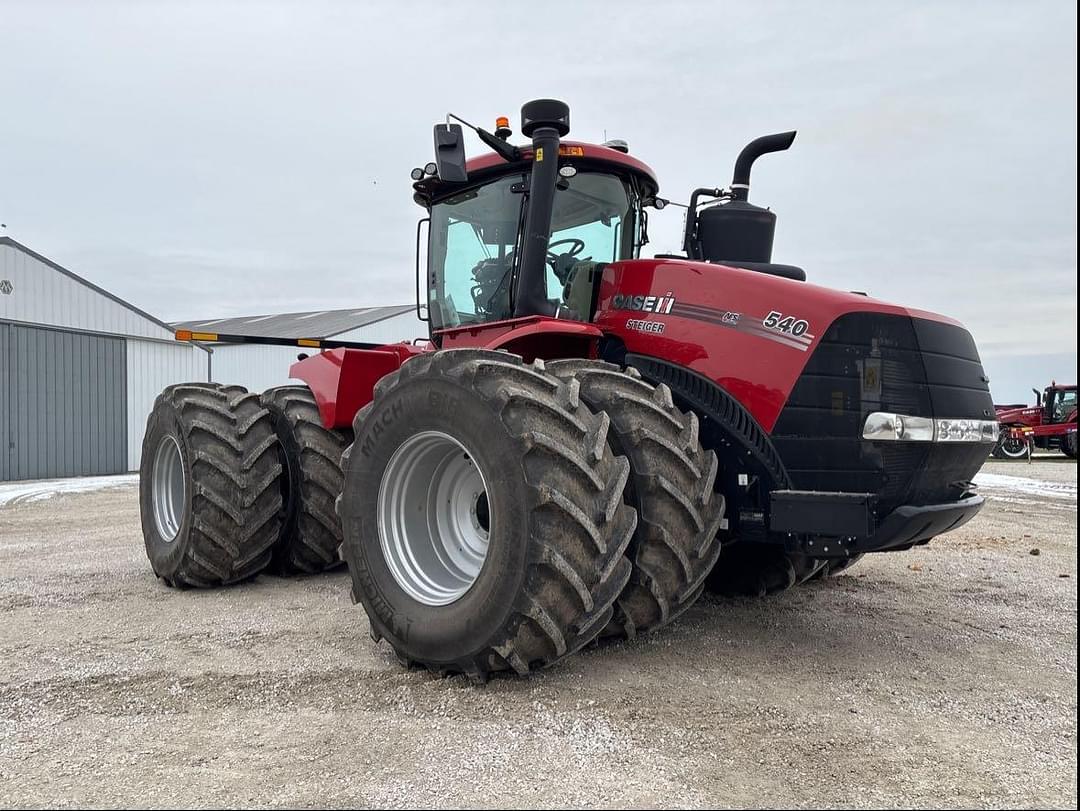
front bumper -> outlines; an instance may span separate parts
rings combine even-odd
[[[934,537],[962,526],[977,514],[985,502],[983,496],[973,495],[950,502],[922,506],[905,505],[897,507],[878,521],[874,512],[875,496],[871,494],[782,490],[771,493],[770,531],[800,537],[804,551],[817,557],[846,556],[859,553],[905,549],[928,542]]]

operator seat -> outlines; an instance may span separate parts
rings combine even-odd
[[[598,282],[608,262],[579,261],[569,272],[569,277],[563,288],[563,301],[565,305],[578,313],[583,320],[590,320],[595,308],[595,301],[598,290]]]

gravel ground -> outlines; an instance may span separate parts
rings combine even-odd
[[[400,668],[387,646],[372,643],[362,610],[349,604],[344,573],[289,581],[264,576],[246,585],[209,592],[172,592],[155,580],[143,553],[134,483],[86,492],[21,491],[0,506],[0,806],[173,806],[204,805],[345,806],[882,806],[1077,807],[1077,515],[1075,462],[988,463],[985,490],[997,498],[968,526],[917,551],[871,556],[838,577],[765,600],[702,600],[677,624],[649,638],[584,653],[531,679],[499,678],[482,687]]]

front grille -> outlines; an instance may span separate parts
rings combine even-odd
[[[792,391],[774,429],[772,438],[797,489],[877,493],[879,517],[903,504],[929,504],[955,500],[987,456],[986,445],[937,445],[901,442],[871,442],[860,439],[862,427],[869,412],[882,411],[919,416],[986,418],[993,416],[992,400],[978,354],[970,335],[960,327],[919,319],[873,313],[854,313],[839,318],[826,332]]]

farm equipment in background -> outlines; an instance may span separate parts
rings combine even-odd
[[[1027,457],[1034,448],[1046,450],[1057,448],[1070,458],[1075,459],[1077,454],[1077,384],[1061,385],[1053,382],[1042,392],[1032,388],[1035,398],[1034,406],[1018,405],[995,405],[996,417],[1001,426],[999,440],[992,453],[995,457],[1014,459]]]
[[[269,566],[280,572],[313,572],[347,561],[354,601],[364,603],[373,640],[387,639],[403,662],[482,680],[494,671],[526,672],[549,665],[601,636],[624,638],[659,628],[685,612],[705,588],[727,595],[764,595],[845,568],[865,553],[909,548],[966,523],[984,504],[971,482],[999,434],[985,375],[972,336],[948,318],[806,283],[802,269],[771,263],[775,214],[748,202],[751,165],[762,154],[788,149],[795,132],[758,138],[742,150],[729,189],[699,189],[690,197],[683,254],[643,258],[649,211],[665,208],[654,173],[619,141],[601,145],[569,141],[569,107],[543,99],[522,107],[521,130],[530,143],[513,146],[507,119],[491,133],[451,116],[434,128],[436,161],[412,171],[414,200],[426,211],[417,228],[417,313],[429,325],[426,340],[382,346],[302,340],[295,345],[316,352],[292,365],[290,375],[306,384],[255,394],[219,384],[172,385],[160,396],[145,433],[140,495],[146,548],[155,572],[173,587],[210,586],[240,581]],[[492,151],[466,161],[463,125]],[[249,337],[177,332],[180,340],[259,341]]]

